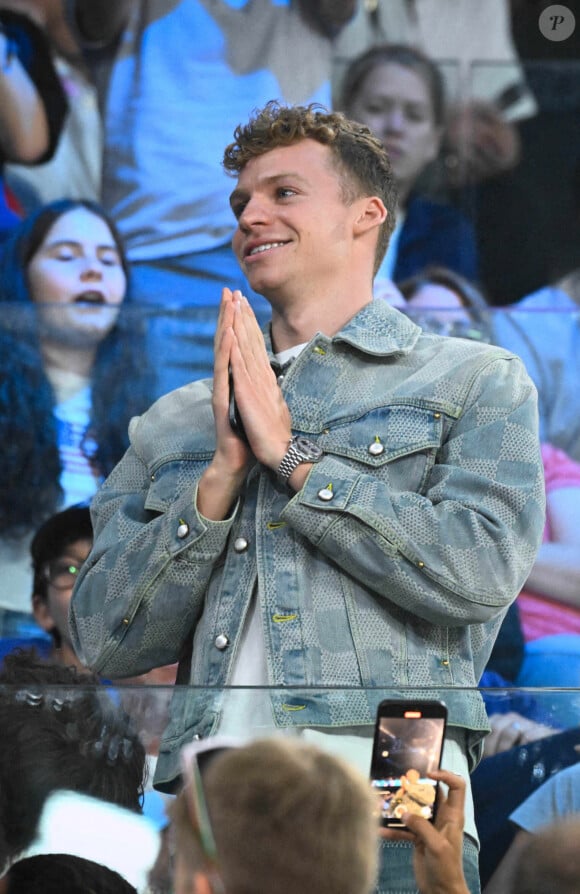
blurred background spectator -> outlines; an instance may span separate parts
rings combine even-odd
[[[127,289],[128,269],[121,241],[112,223],[99,206],[85,202],[64,200],[45,206],[22,222],[8,241],[0,262],[0,300],[5,304],[0,332],[0,362],[3,387],[0,393],[0,428],[5,449],[3,482],[0,488],[0,561],[4,570],[0,578],[0,635],[21,636],[39,632],[35,624],[30,630],[31,571],[28,550],[32,533],[55,509],[89,499],[127,448],[129,418],[143,411],[151,402],[152,376],[138,321],[123,304]]]
[[[93,531],[88,507],[77,505],[68,508],[47,519],[34,534],[30,547],[32,561],[33,583],[31,596],[33,616],[43,635],[35,637],[0,637],[0,659],[18,647],[34,646],[39,655],[55,663],[85,669],[73,649],[68,632],[68,610],[76,577],[92,546],[93,540]]]
[[[580,463],[580,407],[578,384],[580,377],[580,267],[554,284],[546,286],[505,309],[497,311],[493,316],[493,341],[519,355],[522,359],[538,390],[541,439],[565,451]]]
[[[513,170],[502,175],[474,200],[482,264],[482,277],[491,301],[498,305],[510,304],[547,284],[552,284],[574,269],[580,268],[580,8],[576,0],[563,4],[576,18],[575,28],[566,40],[548,40],[539,27],[540,14],[551,5],[545,0],[509,0],[512,35],[525,75],[525,80],[534,96],[537,110],[535,115],[518,121],[516,125],[521,147],[520,161]]]
[[[0,6],[7,5],[31,18],[48,39],[55,70],[67,100],[68,112],[53,155],[50,159],[32,167],[11,163],[7,164],[5,170],[6,182],[24,214],[29,214],[42,205],[64,197],[98,200],[100,193],[100,173],[102,154],[102,128],[95,87],[91,82],[80,51],[67,27],[62,0],[0,0]]]
[[[403,42],[426,51],[438,64],[446,82],[449,106],[439,163],[431,168],[429,182],[422,185],[436,196],[446,195],[472,221],[477,233],[480,263],[480,279],[493,306],[509,304],[580,265],[580,216],[574,206],[574,183],[580,175],[580,38],[577,3],[567,4],[571,12],[576,9],[576,28],[567,40],[548,40],[538,25],[539,16],[548,4],[542,0],[495,0],[484,3],[460,0],[360,0],[356,15],[336,39],[333,90],[336,103],[341,95],[344,73],[351,59],[372,47],[385,42]]]
[[[6,189],[2,172],[7,161],[19,162],[30,165],[45,161],[54,154],[67,112],[66,98],[52,61],[48,40],[41,29],[27,16],[8,8],[6,3],[0,3],[0,242],[4,240],[20,217],[21,209]]]
[[[421,195],[419,183],[422,176],[438,155],[445,125],[445,100],[442,77],[436,65],[423,53],[405,45],[383,44],[374,47],[352,61],[346,70],[339,106],[348,116],[368,126],[383,143],[388,151],[398,190],[397,222],[384,260],[378,274],[379,279],[388,278],[399,281],[416,273],[428,264],[442,264],[472,279],[477,279],[477,254],[474,231],[466,218],[452,206]]]
[[[484,889],[484,894],[505,894],[506,891],[523,894],[541,894],[545,891],[555,894],[573,894],[577,891],[580,868],[578,837],[580,830],[580,763],[576,763],[551,777],[533,793],[511,815],[512,822],[518,831],[502,862]]]
[[[333,89],[336,102],[341,93],[345,68],[354,57],[375,45],[387,42],[404,43],[421,49],[439,64],[446,81],[450,105],[447,122],[445,173],[454,185],[487,178],[513,166],[519,156],[519,143],[512,121],[535,114],[536,106],[534,98],[527,86],[511,33],[509,0],[489,0],[485,3],[460,0],[361,0],[355,17],[343,31],[335,45]]]

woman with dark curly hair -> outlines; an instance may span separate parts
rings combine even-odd
[[[21,636],[30,632],[31,574],[28,549],[31,533],[59,508],[88,500],[128,447],[127,429],[130,418],[142,412],[152,400],[153,372],[145,353],[141,319],[124,304],[128,283],[128,267],[120,237],[102,208],[92,202],[64,199],[46,205],[24,220],[6,243],[0,262],[0,301],[4,304],[0,326],[0,436],[3,447],[3,472],[0,487],[0,635]]]

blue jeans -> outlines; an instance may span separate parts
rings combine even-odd
[[[416,894],[417,890],[413,868],[413,844],[405,842],[387,842],[381,839],[380,844],[379,878],[376,890],[377,894]],[[470,837],[464,835],[463,858],[463,864],[467,885],[472,894],[480,894],[481,889],[479,880],[478,851],[476,844]]]
[[[213,343],[222,288],[240,289],[249,300],[261,324],[270,319],[270,307],[266,300],[252,291],[239,266],[230,244],[228,244],[210,251],[149,261],[131,262],[130,302],[146,307],[148,352],[157,372],[156,397],[194,380],[213,375]]]

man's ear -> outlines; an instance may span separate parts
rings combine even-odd
[[[370,230],[380,227],[386,219],[388,212],[382,200],[377,196],[371,196],[360,199],[359,214],[355,217],[354,228],[355,235],[362,235]]]
[[[33,594],[32,599],[32,609],[34,617],[38,625],[44,630],[49,633],[56,627],[55,623],[49,610],[48,603],[37,594]]]

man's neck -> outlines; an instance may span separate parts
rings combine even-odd
[[[354,301],[350,295],[348,301],[341,301],[339,295],[334,299],[319,302],[314,295],[312,301],[307,304],[300,302],[300,306],[294,305],[285,305],[272,301],[272,341],[274,350],[278,353],[311,340],[317,332],[322,332],[329,337],[333,336],[366,305],[372,300],[372,292],[367,291],[359,293],[365,297]]]

